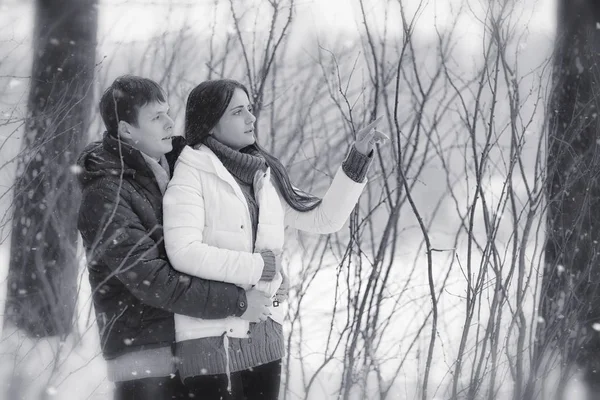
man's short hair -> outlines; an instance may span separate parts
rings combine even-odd
[[[138,113],[140,108],[149,103],[154,102],[166,102],[166,94],[159,84],[149,79],[131,75],[124,75],[115,79],[111,86],[106,89],[101,98],[100,103],[100,112],[108,133],[116,136],[118,131],[118,125],[119,121],[125,121],[135,126],[138,124]]]

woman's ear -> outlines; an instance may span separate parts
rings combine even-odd
[[[118,136],[124,139],[131,139],[130,126],[130,124],[125,121],[121,120],[118,124]]]

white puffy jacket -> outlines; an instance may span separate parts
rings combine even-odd
[[[273,296],[281,284],[280,274],[271,282],[259,282],[264,265],[263,258],[258,252],[267,249],[276,253],[282,249],[284,238],[284,225],[315,233],[334,233],[342,228],[356,203],[366,183],[356,183],[345,174],[340,167],[320,205],[310,212],[298,212],[281,199],[270,178],[270,172],[256,174],[253,187],[260,188],[255,194],[259,207],[258,225],[253,254],[251,219],[247,202],[239,185],[215,154],[205,145],[196,150],[186,146],[177,161],[173,176],[166,191],[163,202],[164,237],[167,253],[172,266],[179,271],[201,278],[232,283],[248,290],[253,286]],[[237,316],[218,320],[207,320],[175,314],[176,341],[224,335],[239,338],[248,337],[249,323]],[[272,307],[271,318],[281,324],[283,320],[282,307]]]

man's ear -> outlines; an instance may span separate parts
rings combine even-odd
[[[121,120],[118,124],[118,135],[123,139],[131,139],[130,126],[131,126],[128,122]]]

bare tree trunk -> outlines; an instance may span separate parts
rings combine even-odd
[[[75,162],[84,144],[90,119],[95,58],[97,21],[97,0],[37,0],[34,32],[32,77],[28,101],[28,112],[21,155],[17,169],[6,315],[6,319],[33,337],[64,336],[71,331],[75,303],[78,262],[76,255],[78,195]]]
[[[540,302],[540,320],[535,364],[539,366],[542,361],[558,357],[562,364],[562,389],[575,367],[583,368],[586,379],[591,386],[600,388],[598,349],[600,342],[595,323],[600,322],[600,188],[600,167],[598,106],[600,85],[600,34],[598,23],[600,19],[600,8],[596,0],[560,0],[552,88],[548,115],[547,196],[548,200],[546,257]]]

